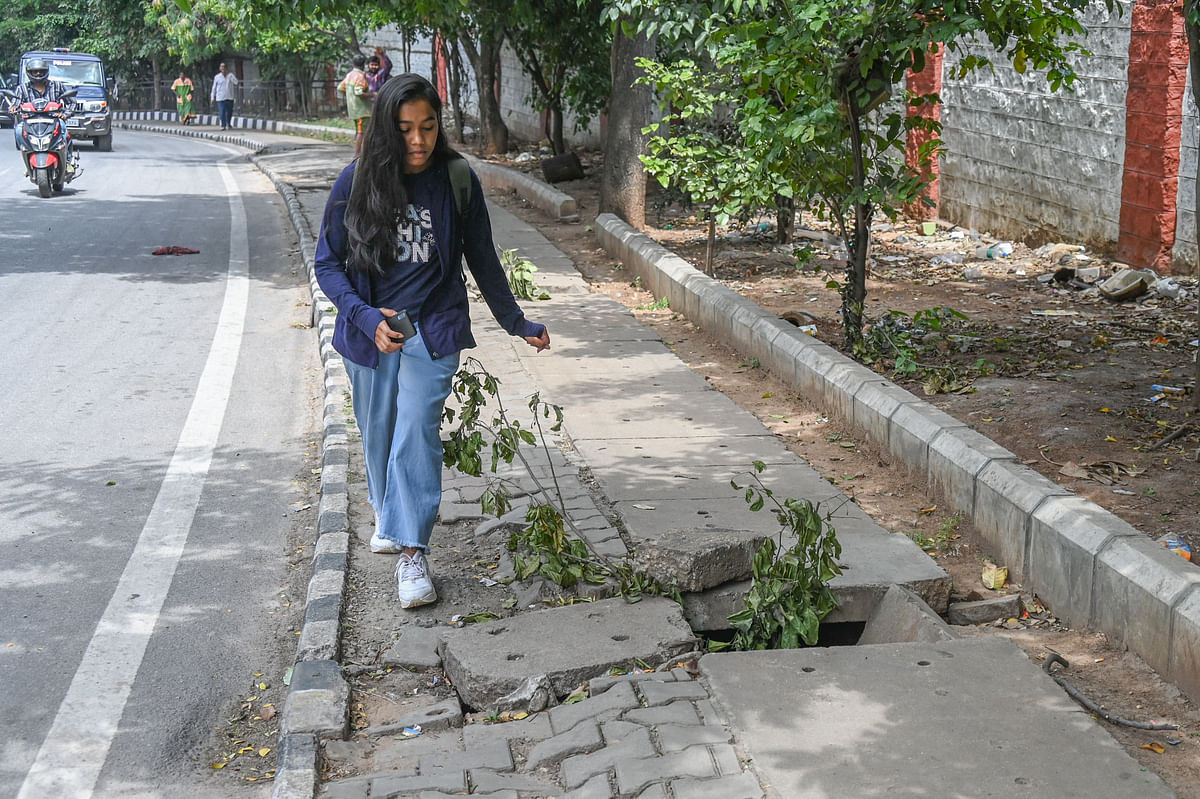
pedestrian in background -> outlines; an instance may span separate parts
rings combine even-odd
[[[195,117],[194,108],[194,95],[195,87],[193,82],[184,70],[181,70],[177,79],[172,83],[171,88],[177,95],[177,112],[181,123],[185,125],[190,124],[190,120]]]
[[[332,345],[342,355],[350,378],[354,411],[362,437],[369,500],[377,516],[371,552],[399,554],[396,573],[400,607],[409,608],[437,601],[426,558],[441,497],[442,447],[440,432],[443,409],[463,350],[476,346],[470,327],[468,296],[461,264],[464,257],[491,311],[503,329],[540,351],[551,346],[546,326],[526,320],[509,287],[492,238],[490,221],[479,179],[450,146],[441,126],[441,101],[435,88],[423,76],[407,73],[387,81],[381,89],[360,157],[336,179],[326,206],[314,264],[318,283],[337,309]],[[414,325],[407,336],[393,330],[389,320],[403,312]],[[469,189],[469,200],[457,199],[456,182]]]
[[[358,54],[352,59],[353,67],[336,87],[337,94],[345,97],[348,117],[355,127],[355,157],[361,153],[364,129],[371,114],[371,107],[373,95],[370,90],[365,70],[367,60],[365,56]]]
[[[236,76],[228,72],[226,63],[220,63],[218,74],[214,77],[210,94],[210,100],[216,103],[222,131],[227,130],[232,126],[232,114],[234,98],[234,91],[239,82]]]
[[[377,45],[372,56],[367,60],[366,69],[366,77],[369,91],[373,97],[377,95],[384,82],[389,79],[393,65],[383,48]]]

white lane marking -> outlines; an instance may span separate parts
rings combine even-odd
[[[231,211],[229,262],[224,300],[212,345],[193,402],[159,492],[129,560],[17,798],[44,799],[51,797],[91,798],[115,735],[133,684],[182,555],[223,422],[242,340],[249,291],[247,223],[244,206],[234,177],[227,166],[218,163]]]

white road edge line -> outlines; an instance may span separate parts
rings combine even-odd
[[[249,248],[245,209],[234,177],[226,164],[218,164],[230,207],[231,218],[229,261],[224,299],[212,345],[189,412],[161,486],[140,536],[17,798],[42,799],[52,797],[91,798],[116,733],[135,678],[182,556],[223,422],[241,346],[249,292]]]

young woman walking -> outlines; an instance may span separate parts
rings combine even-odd
[[[498,259],[481,185],[474,173],[452,162],[462,157],[451,149],[441,127],[441,102],[433,85],[418,74],[403,74],[382,84],[359,157],[335,181],[326,208],[315,260],[317,282],[337,308],[333,345],[343,357],[351,382],[354,410],[362,436],[369,498],[377,516],[371,551],[400,554],[396,570],[400,606],[408,608],[437,601],[426,557],[441,494],[442,453],[440,427],[443,408],[463,349],[474,347],[462,260],[466,261],[495,318],[504,329],[540,351],[551,346],[546,326],[528,321],[514,299]],[[401,312],[416,326],[408,337],[394,330],[387,321]],[[457,200],[454,184],[469,175],[469,195]]]

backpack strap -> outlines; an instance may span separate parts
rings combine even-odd
[[[455,207],[460,220],[464,219],[470,201],[471,185],[469,166],[465,158],[459,157],[450,159],[447,164]]]

